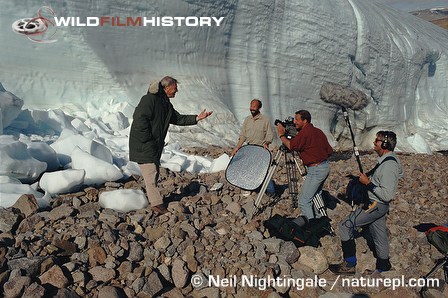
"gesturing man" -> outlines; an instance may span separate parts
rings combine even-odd
[[[142,97],[133,114],[133,121],[130,132],[129,143],[129,156],[130,160],[138,163],[144,179],[149,203],[153,211],[160,214],[166,213],[168,211],[163,203],[163,199],[157,187],[161,155],[163,151],[164,141],[170,124],[185,126],[188,125],[193,125],[213,114],[204,110],[198,115],[182,115],[176,111],[170,101],[170,98],[174,98],[177,91],[178,81],[172,77],[166,76],[159,82],[150,86],[147,94]]]

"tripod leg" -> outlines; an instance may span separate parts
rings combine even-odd
[[[297,166],[296,162],[292,153],[285,153],[285,162],[287,173],[289,190],[289,194],[292,195],[296,195],[299,193],[298,188],[298,178],[297,171],[295,166]]]
[[[428,289],[427,280],[429,276],[430,276],[440,268],[446,266],[448,266],[448,256],[445,257],[437,261],[437,264],[433,267],[429,273],[422,277],[425,281],[425,286],[422,287],[419,292],[422,297],[424,292]],[[445,279],[447,273],[445,271]],[[445,282],[448,282],[446,279]]]
[[[313,198],[313,202],[315,206],[322,216],[328,217],[322,196],[318,192]],[[330,225],[330,233],[332,236],[336,236],[335,231],[331,224]]]
[[[248,219],[251,220],[256,211],[259,207],[262,198],[266,190],[268,184],[275,172],[275,170],[281,158],[281,151],[279,150],[276,155],[273,162],[263,183],[259,193],[255,201],[254,206],[251,211],[251,212],[248,213]]]
[[[318,193],[313,197],[313,201],[314,205],[319,212],[322,216],[327,216],[326,209],[325,211],[325,206],[322,198],[320,194]]]

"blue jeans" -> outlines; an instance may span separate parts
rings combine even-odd
[[[313,197],[317,194],[321,194],[323,185],[329,174],[330,169],[328,161],[325,161],[315,166],[306,167],[307,173],[302,186],[302,190],[299,196],[298,201],[298,205],[301,210],[301,214],[305,216],[309,219],[322,217],[314,207],[313,202]]]

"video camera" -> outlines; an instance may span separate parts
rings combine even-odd
[[[293,117],[289,117],[282,121],[278,119],[277,118],[274,122],[275,127],[276,126],[279,124],[281,124],[285,129],[285,136],[289,139],[291,139],[297,135],[297,130],[294,123],[294,119]]]

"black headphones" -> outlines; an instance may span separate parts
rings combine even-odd
[[[386,132],[384,132],[383,135],[383,139],[381,144],[381,148],[387,150],[392,151],[391,146],[389,139],[388,140],[389,134]]]

